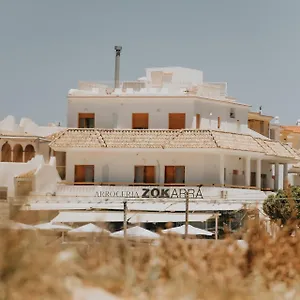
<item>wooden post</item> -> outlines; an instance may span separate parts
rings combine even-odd
[[[123,223],[124,239],[128,238],[127,237],[127,201],[126,199],[123,203],[124,207],[124,218]]]
[[[219,215],[217,212],[215,215],[215,240],[218,240],[218,219]]]
[[[189,196],[187,192],[186,194],[186,204],[185,219],[185,239],[187,239],[188,235],[188,227],[189,217],[188,219],[189,215]]]

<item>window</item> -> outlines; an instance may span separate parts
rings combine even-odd
[[[149,115],[148,113],[133,113],[132,116],[132,129],[148,129]]]
[[[239,133],[241,128],[240,127],[240,122],[241,121],[237,120],[237,130]]]
[[[165,166],[165,183],[185,183],[185,167],[183,166]]]
[[[250,182],[250,186],[255,187],[256,185],[256,172],[251,172]]]
[[[264,129],[265,125],[264,127],[264,121],[260,121],[260,134],[264,135]]]
[[[7,201],[7,187],[0,187],[0,201]]]
[[[231,108],[230,111],[230,118],[235,118],[235,109]]]
[[[93,113],[79,113],[78,118],[78,128],[95,128],[95,114]]]
[[[262,189],[266,189],[267,187],[267,174],[261,174],[261,187]]]
[[[218,117],[218,129],[220,129],[221,125],[221,119],[222,118]]]
[[[135,166],[134,182],[137,183],[155,183],[155,167],[153,166]]]
[[[200,114],[196,114],[196,128],[199,129],[200,127],[200,123],[201,119]]]
[[[79,182],[77,183],[84,182],[90,183],[94,182],[94,166],[92,165],[75,165],[75,182]]]
[[[270,139],[275,140],[275,130],[274,129],[270,129]]]
[[[169,113],[169,129],[184,129],[185,127],[185,113]]]

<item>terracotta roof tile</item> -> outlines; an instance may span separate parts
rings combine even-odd
[[[300,126],[299,126],[295,125],[297,126],[281,126],[281,128],[283,128],[285,130],[291,131],[295,133],[300,133]]]
[[[170,149],[173,148],[205,148],[209,149],[216,148],[244,151],[263,153],[270,156],[276,156],[296,159],[300,159],[299,153],[287,144],[283,144],[276,141],[257,138],[247,134],[241,134],[218,131],[192,129],[176,130],[153,130],[109,129],[67,129],[53,140],[50,145],[54,150],[64,148],[162,148]]]
[[[246,151],[257,152],[261,152],[263,153],[264,151],[260,145],[256,142],[255,138],[249,135],[225,132],[217,131],[212,131],[212,133],[217,144],[219,148],[237,150]]]
[[[57,136],[50,144],[51,145],[52,144],[56,146],[54,147],[64,147],[68,148],[68,147],[72,148],[76,147],[81,148],[91,148],[106,147],[106,146],[103,140],[99,131],[94,129],[67,129]]]
[[[15,177],[18,178],[30,178],[34,177],[34,175],[36,171],[36,169],[32,169],[34,170],[31,170],[27,172],[21,174]]]
[[[264,148],[267,155],[277,156],[284,157],[290,157],[290,158],[298,156],[296,152],[294,151],[292,147],[291,147],[287,144],[283,144],[277,141],[269,140],[257,139],[257,140],[262,146]]]
[[[163,148],[163,145],[167,143],[167,141],[173,139],[179,132],[175,130],[99,130],[104,141],[105,141],[106,147],[111,148]]]
[[[172,139],[165,142],[165,148],[217,148],[217,146],[210,131],[208,130],[182,130],[176,133],[178,134]]]

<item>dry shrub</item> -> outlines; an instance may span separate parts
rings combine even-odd
[[[103,236],[98,244],[82,245],[80,247],[68,246],[63,247],[57,243],[53,246],[45,245],[43,238],[34,234],[28,234],[17,232],[6,232],[0,236],[0,243],[1,299],[71,299],[69,288],[77,282],[102,288],[125,299],[213,299],[217,300],[234,299],[296,299],[300,297],[299,285],[300,265],[300,237],[297,233],[292,238],[291,234],[297,227],[297,223],[291,223],[281,230],[275,238],[269,236],[263,227],[255,221],[249,227],[243,238],[248,244],[247,248],[240,247],[232,236],[222,241],[206,240],[185,240],[173,235],[164,236],[158,245],[151,245],[142,242],[134,243],[120,239],[114,239]],[[77,281],[66,281],[76,277]]]

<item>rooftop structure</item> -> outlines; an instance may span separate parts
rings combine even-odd
[[[102,83],[104,84],[93,82],[79,82],[79,88],[69,90],[68,96],[78,97],[83,96],[195,96],[232,102],[236,102],[234,98],[228,97],[227,92],[227,82],[203,82],[203,72],[198,70],[180,67],[161,67],[159,68],[146,68],[146,76],[138,78],[136,81],[125,81],[118,84],[119,88],[113,88],[111,83]]]

